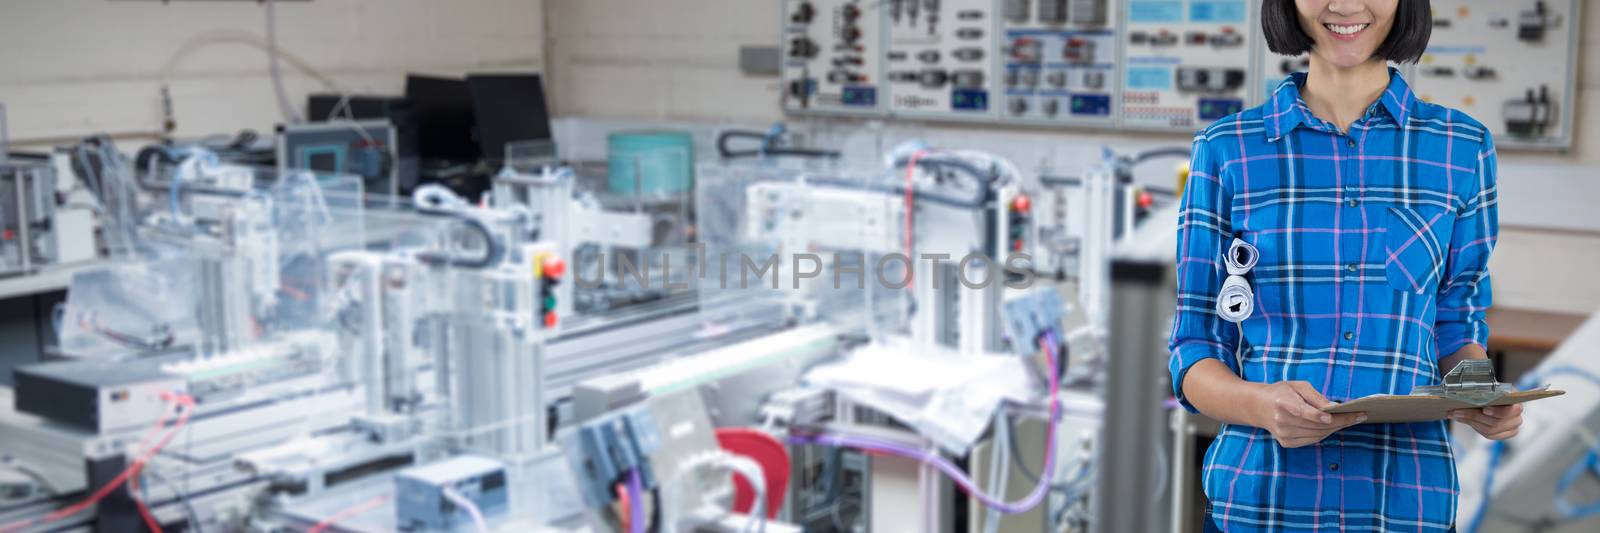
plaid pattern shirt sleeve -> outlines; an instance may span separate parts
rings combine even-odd
[[[1176,268],[1177,304],[1170,344],[1172,355],[1168,366],[1173,378],[1175,395],[1185,409],[1196,411],[1181,391],[1181,383],[1189,368],[1204,359],[1218,359],[1237,374],[1239,370],[1234,354],[1238,341],[1238,327],[1223,320],[1215,312],[1216,296],[1228,274],[1222,258],[1232,239],[1232,227],[1227,215],[1232,200],[1230,190],[1219,178],[1220,161],[1211,154],[1206,137],[1202,135],[1194,140],[1188,184],[1185,188],[1180,209],[1178,262]]]
[[[1409,394],[1414,387],[1441,382],[1439,360],[1469,343],[1483,345],[1488,338],[1483,316],[1491,301],[1487,263],[1497,235],[1495,148],[1486,127],[1461,113],[1417,100],[1396,71],[1387,90],[1346,132],[1314,116],[1299,95],[1304,74],[1285,80],[1267,104],[1221,120],[1198,135],[1179,221],[1176,311],[1170,343],[1174,392],[1186,408],[1193,409],[1181,392],[1186,371],[1201,360],[1214,357],[1251,382],[1306,381],[1334,402],[1378,394]],[[1206,454],[1203,481],[1216,525],[1227,531],[1449,531],[1455,518],[1458,483],[1445,421],[1405,424],[1366,424],[1345,429],[1315,445],[1291,449],[1280,446],[1264,429],[1226,424]],[[1261,260],[1246,278],[1254,290],[1255,312],[1241,324],[1224,323],[1214,312],[1215,297],[1226,275],[1221,253],[1234,237],[1257,247]]]

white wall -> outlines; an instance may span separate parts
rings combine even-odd
[[[254,1],[0,0],[0,103],[6,106],[12,143],[33,139],[51,142],[103,130],[124,136],[160,131],[162,124],[160,89],[164,77],[170,86],[179,136],[196,136],[251,128],[265,133],[282,120],[267,72],[267,56],[258,48],[265,32],[265,9]],[[341,91],[400,94],[407,71],[449,74],[490,70],[536,71],[542,68],[543,0],[314,0],[283,2],[276,6],[280,48],[329,76]],[[331,90],[286,62],[282,66],[291,101],[302,113],[307,92]]]
[[[780,84],[776,78],[745,76],[738,71],[737,49],[740,44],[774,45],[779,42],[780,16],[778,0],[556,0],[545,5],[549,26],[546,49],[556,114],[572,117],[722,123],[762,124],[785,119],[779,108]],[[1587,313],[1600,306],[1600,281],[1595,274],[1600,258],[1600,218],[1591,207],[1596,197],[1573,193],[1574,189],[1600,192],[1600,35],[1600,10],[1591,6],[1584,13],[1579,101],[1575,148],[1568,154],[1502,152],[1505,230],[1493,264],[1498,306]],[[1189,142],[1187,135],[1129,135],[1101,132],[1059,132],[1036,129],[910,124],[931,137],[1000,140],[1014,139],[1059,143],[1056,158],[1093,157],[1093,147],[1103,144],[1121,147]],[[1549,167],[1561,167],[1557,176],[1543,171]],[[1551,225],[1566,229],[1550,232]]]
[[[776,45],[779,31],[778,0],[555,0],[547,3],[548,32],[546,38],[554,105],[558,114],[584,117],[720,120],[767,122],[780,118],[777,79],[742,77],[737,68],[738,44]]]

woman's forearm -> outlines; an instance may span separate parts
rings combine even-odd
[[[1184,376],[1182,387],[1185,396],[1192,405],[1202,413],[1221,422],[1260,427],[1256,410],[1263,385],[1242,379],[1234,373],[1223,363],[1214,359],[1207,359],[1195,363]]]
[[[1483,347],[1473,343],[1468,343],[1454,353],[1440,360],[1439,368],[1441,375],[1446,374],[1452,370],[1460,362],[1471,359],[1487,359],[1487,354]]]

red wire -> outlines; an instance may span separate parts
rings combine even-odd
[[[0,526],[0,533],[10,533],[35,525],[46,524],[79,513],[107,497],[118,487],[126,483],[130,477],[140,471],[149,460],[172,440],[187,422],[195,404],[193,398],[187,395],[164,392],[160,395],[163,401],[178,404],[180,412],[178,419],[168,433],[152,447],[148,449],[113,479],[102,486],[87,498],[77,503],[51,513],[40,519],[29,519]],[[153,427],[152,432],[165,425],[168,415],[164,413]],[[139,441],[142,445],[152,433],[148,433]],[[147,525],[154,518],[146,517]]]
[[[139,495],[139,486],[142,469],[129,477],[126,484],[130,499],[134,502],[139,513],[149,530],[155,533],[163,532],[159,524],[150,512],[148,507]],[[168,413],[164,412],[161,418],[140,440],[138,444],[134,449],[146,449],[147,442],[165,423]]]
[[[311,528],[306,531],[306,533],[320,533],[340,521],[367,512],[380,506],[391,498],[389,495],[379,495],[340,511],[317,523]]]
[[[631,505],[633,505],[623,484],[619,483],[615,488],[620,508],[618,515],[620,523],[620,531],[631,531]]]
[[[927,152],[927,150],[918,150],[909,157],[905,179],[904,204],[904,245],[907,264],[906,269],[906,279],[908,287],[914,287],[914,260],[912,257],[913,237],[914,176],[917,163]]]
[[[128,490],[130,497],[134,502],[139,513],[150,531],[156,533],[163,533],[159,523],[153,516],[144,501],[139,497],[138,492],[139,488],[138,483],[139,476],[131,476],[128,480]]]

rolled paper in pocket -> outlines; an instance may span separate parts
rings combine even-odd
[[[1253,313],[1254,299],[1253,290],[1249,284],[1242,276],[1232,275],[1226,279],[1217,297],[1216,307],[1218,315],[1226,321],[1237,323],[1245,320]]]
[[[1226,253],[1225,262],[1227,272],[1232,276],[1242,276],[1250,272],[1259,260],[1259,253],[1255,246],[1241,239],[1236,237],[1232,241]]]

